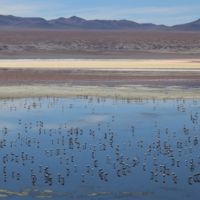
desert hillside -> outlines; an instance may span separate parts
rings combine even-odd
[[[88,20],[75,16],[67,18],[62,17],[55,19],[47,20],[43,18],[37,17],[18,17],[11,15],[0,15],[0,27],[26,28],[31,28],[29,29],[35,28],[52,29],[75,30],[123,30],[152,31],[154,30],[159,31],[182,31],[186,32],[191,31],[195,31],[200,32],[200,19],[184,24],[180,24],[172,26],[168,26],[161,24],[154,24],[150,22],[142,23],[137,23],[137,22],[124,19],[120,20],[102,20],[100,19]]]

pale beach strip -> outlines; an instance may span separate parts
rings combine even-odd
[[[104,70],[113,69],[167,69],[200,69],[200,60],[194,60],[0,60],[0,68],[17,68],[21,69],[26,68],[49,69],[106,69]]]

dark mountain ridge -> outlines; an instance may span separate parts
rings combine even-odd
[[[200,19],[193,22],[188,23],[179,25],[172,26],[158,25],[150,23],[141,23],[141,24],[133,21],[125,20],[87,20],[74,16],[67,18],[62,17],[57,19],[50,20],[46,20],[42,18],[29,18],[17,17],[10,15],[0,15],[0,27],[5,27],[28,28],[34,28],[53,29],[76,30],[131,30],[144,31],[142,30],[151,31],[155,30],[160,31],[200,31]]]

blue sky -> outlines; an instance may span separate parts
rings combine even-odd
[[[159,0],[0,0],[0,14],[7,15],[12,15],[26,17],[42,17],[46,19],[51,19],[61,17],[69,17],[75,15],[89,20],[92,19],[125,19],[135,21],[141,23],[145,23],[152,22],[150,23],[160,24],[171,25],[190,22],[196,20],[200,18],[200,0],[169,0],[165,1]]]

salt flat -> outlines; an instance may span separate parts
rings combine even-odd
[[[30,68],[34,69],[38,68],[43,69],[45,68],[50,69],[69,69],[67,68],[74,69],[108,69],[118,69],[116,70],[123,69],[121,70],[130,69],[138,69],[143,68],[148,69],[150,68],[151,70],[156,69],[164,69],[162,68],[169,69],[183,69],[187,68],[189,69],[200,68],[200,60],[198,59],[182,60],[115,60],[80,60],[47,60],[49,59],[43,60],[31,60],[26,59],[28,60],[0,60],[0,68]]]

